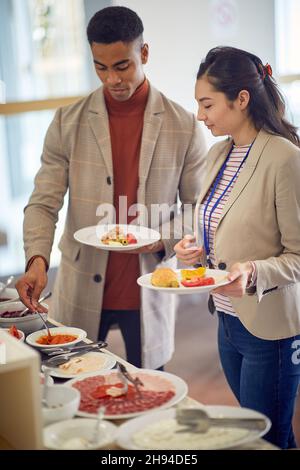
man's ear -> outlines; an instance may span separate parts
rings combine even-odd
[[[148,60],[149,51],[149,47],[147,43],[143,44],[143,45],[141,49],[141,56],[142,64],[146,64]]]
[[[242,110],[246,109],[249,103],[250,99],[250,93],[246,90],[242,90],[239,92],[238,99],[238,104],[241,110]]]

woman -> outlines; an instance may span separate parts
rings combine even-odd
[[[231,136],[225,140],[217,143],[209,150],[206,181],[199,198],[196,216],[204,237],[203,248],[191,251],[186,240],[181,240],[175,247],[177,257],[187,265],[192,265],[200,261],[204,264],[229,271],[228,278],[232,283],[214,290],[213,299],[219,318],[218,343],[222,365],[228,382],[241,406],[252,408],[265,414],[272,420],[272,427],[266,438],[282,448],[296,447],[292,426],[292,419],[300,372],[299,356],[300,336],[300,163],[299,138],[294,127],[284,118],[285,104],[272,76],[272,70],[268,63],[265,67],[259,58],[245,51],[229,47],[218,47],[211,50],[199,68],[196,85],[196,98],[199,107],[198,120],[204,122],[214,136]]]

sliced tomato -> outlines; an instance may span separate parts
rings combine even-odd
[[[136,238],[133,234],[129,233],[126,236],[126,237],[128,244],[135,244],[137,243],[137,239]]]
[[[181,283],[183,286],[188,287],[198,287],[203,286],[216,284],[214,278],[210,277],[195,277],[189,280],[182,280]]]

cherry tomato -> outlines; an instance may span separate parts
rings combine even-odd
[[[128,244],[135,244],[137,243],[137,239],[136,238],[133,234],[129,233],[126,236],[126,237]]]

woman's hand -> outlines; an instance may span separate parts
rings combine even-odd
[[[225,286],[214,289],[211,293],[217,293],[232,297],[241,297],[245,294],[247,286],[251,277],[253,270],[253,266],[249,261],[244,263],[236,263],[232,266],[230,271],[227,277],[232,282]]]
[[[199,248],[191,246],[195,242],[195,238],[190,235],[186,235],[182,240],[175,245],[174,249],[177,258],[187,266],[191,266],[199,262],[201,256],[203,252],[203,247]]]

